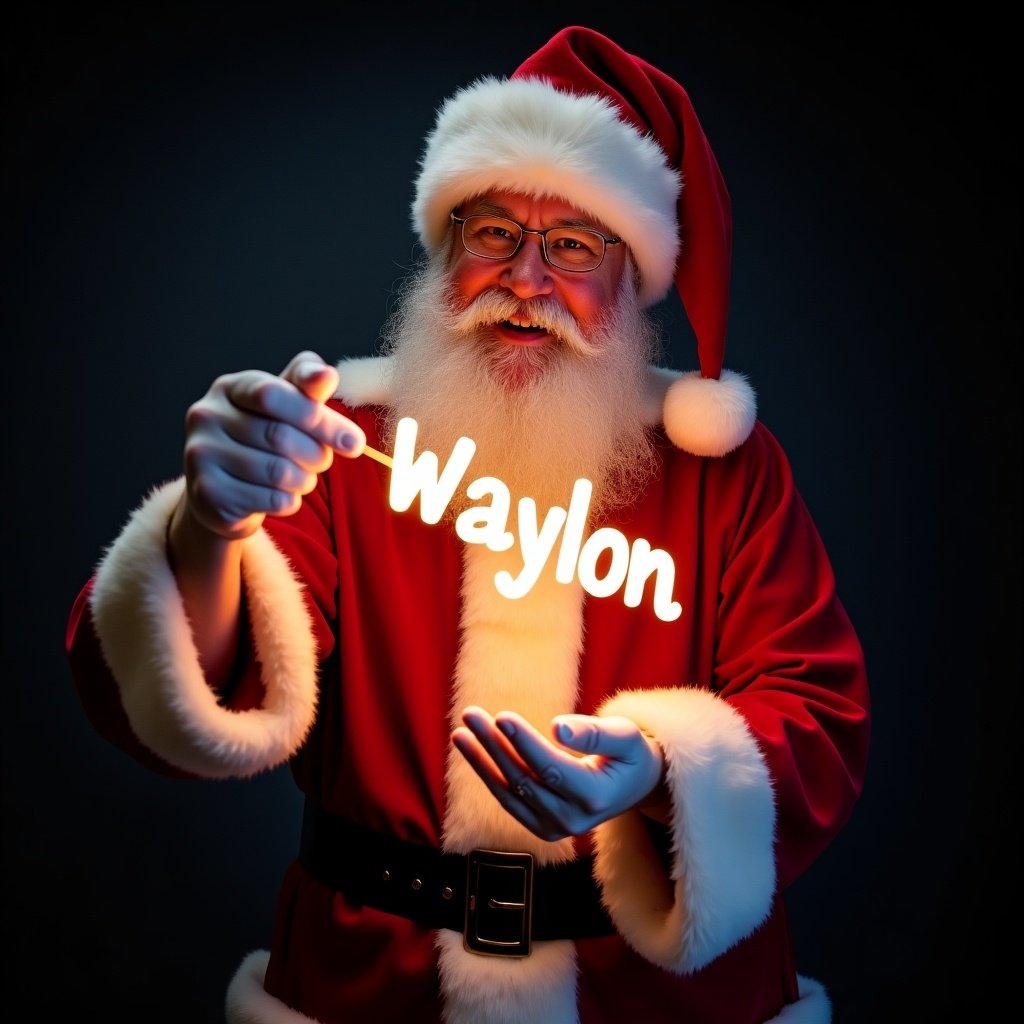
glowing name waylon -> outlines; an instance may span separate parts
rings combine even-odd
[[[540,523],[535,499],[520,497],[517,510],[518,538],[524,568],[515,576],[503,569],[494,575],[495,588],[506,598],[522,598],[535,585],[561,537],[554,574],[558,583],[571,584],[575,574],[584,590],[594,597],[609,597],[624,587],[623,600],[627,607],[639,607],[648,578],[654,575],[653,602],[656,617],[670,623],[681,616],[682,606],[671,598],[676,574],[672,556],[640,537],[631,543],[619,530],[609,527],[599,528],[584,539],[593,487],[589,480],[582,478],[575,481],[568,509],[551,506]],[[407,511],[420,494],[420,518],[429,525],[439,522],[467,471],[477,446],[469,437],[460,437],[442,471],[436,454],[427,450],[414,457],[418,423],[406,416],[397,425],[393,458],[366,447],[365,453],[391,467],[389,505],[397,512]],[[455,526],[456,534],[466,543],[481,544],[496,552],[510,550],[517,538],[507,529],[511,510],[511,494],[506,484],[497,478],[484,476],[471,481],[466,488],[466,496],[475,502],[490,497],[490,504],[475,505],[458,514]],[[606,550],[610,553],[610,564],[603,577],[597,574],[597,561]]]

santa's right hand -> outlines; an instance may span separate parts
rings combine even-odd
[[[256,532],[266,515],[289,516],[300,508],[303,496],[315,488],[318,474],[330,467],[335,453],[352,458],[362,453],[366,437],[359,426],[325,404],[338,386],[338,371],[311,351],[299,352],[278,376],[259,370],[247,370],[218,377],[204,396],[187,409],[184,464],[189,510],[194,518],[208,530],[228,539],[239,539]]]

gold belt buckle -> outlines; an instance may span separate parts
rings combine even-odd
[[[478,954],[521,958],[530,955],[534,861],[532,854],[475,849],[468,854],[464,938],[464,948]]]

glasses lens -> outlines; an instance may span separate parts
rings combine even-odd
[[[605,252],[605,239],[601,234],[584,228],[552,228],[545,232],[547,258],[552,266],[566,271],[581,272],[594,270],[602,263]],[[466,218],[463,224],[463,244],[471,254],[492,259],[507,259],[516,253],[524,231],[518,223],[504,218],[486,215],[475,215]]]
[[[521,229],[515,222],[497,217],[479,215],[466,218],[463,227],[463,242],[467,250],[476,255],[489,258],[508,258],[515,252],[521,237]]]
[[[552,265],[561,269],[578,272],[596,269],[603,260],[605,248],[605,239],[599,234],[582,228],[562,228],[549,230],[546,237],[548,258]]]

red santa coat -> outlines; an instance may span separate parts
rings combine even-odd
[[[526,959],[481,957],[463,949],[461,935],[353,904],[293,864],[282,883],[271,949],[248,955],[228,991],[229,1020],[337,1024],[366,1019],[480,1024],[523,1021],[619,1024],[626,1019],[704,1024],[807,1024],[829,1020],[828,999],[820,985],[795,973],[781,893],[826,847],[848,819],[861,789],[868,745],[869,701],[862,650],[837,595],[829,560],[776,440],[760,423],[746,442],[723,458],[700,458],[675,449],[659,429],[660,470],[639,500],[608,524],[672,555],[681,617],[669,623],[655,617],[649,599],[631,609],[616,595],[597,599],[545,575],[527,596],[513,602],[493,586],[497,569],[516,570],[516,551],[497,554],[388,506],[389,471],[369,458],[336,461],[295,517],[269,520],[243,547],[250,662],[233,692],[214,695],[205,683],[164,549],[166,525],[184,481],[158,487],[133,515],[77,601],[69,623],[68,648],[76,684],[91,721],[111,740],[156,770],[212,777],[247,776],[289,760],[300,789],[326,809],[381,832],[461,853],[480,847],[529,851],[541,865],[593,851],[595,879],[618,934],[609,937],[536,943]],[[656,737],[665,750],[671,798],[672,869],[666,873],[638,812],[624,814],[576,840],[545,844],[507,816],[450,746],[453,717],[466,703],[519,711],[545,731],[550,716],[567,711],[626,715]],[[373,388],[359,393],[339,406],[379,446]]]

